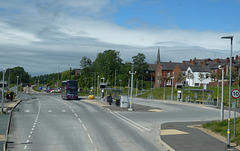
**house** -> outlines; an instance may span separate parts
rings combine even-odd
[[[210,83],[211,82],[211,78],[210,69],[208,67],[196,66],[189,66],[186,72],[186,81],[191,87],[196,86],[200,86],[201,84],[205,85]]]
[[[78,76],[79,75],[80,77],[81,73],[81,69],[75,69],[75,76]]]

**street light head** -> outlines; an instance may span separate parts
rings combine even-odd
[[[223,39],[231,39],[232,41],[233,37],[234,36],[224,36],[220,38]]]

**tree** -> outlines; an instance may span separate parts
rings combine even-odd
[[[12,68],[8,68],[5,73],[5,80],[8,81],[9,77],[10,74],[10,83],[12,84],[16,84],[17,82],[17,76],[19,76],[18,82],[21,83],[29,83],[30,81],[31,76],[27,73],[23,67],[16,67]],[[2,79],[2,71],[0,74],[0,79]]]
[[[138,53],[137,55],[132,57],[134,65],[135,65],[134,69],[138,72],[137,73],[135,77],[141,79],[141,78],[145,73],[145,72],[148,67],[147,61],[146,63],[145,61],[146,57],[145,56],[143,53]]]
[[[82,69],[91,67],[92,66],[92,62],[91,59],[90,59],[85,56],[84,56],[80,62],[80,66]]]
[[[93,63],[93,68],[94,72],[96,72],[106,79],[109,82],[114,81],[114,78],[115,70],[120,70],[120,68],[122,64],[122,59],[120,57],[120,52],[113,50],[106,50],[102,53],[98,53],[96,60]]]

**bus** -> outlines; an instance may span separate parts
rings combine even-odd
[[[72,80],[68,80],[66,81],[62,81],[61,94],[62,98],[68,100],[74,100],[78,99],[78,85],[77,81]]]

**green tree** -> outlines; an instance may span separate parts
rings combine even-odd
[[[145,72],[148,67],[148,65],[146,61],[145,60],[146,58],[144,54],[142,53],[138,53],[137,55],[132,57],[133,61],[135,67],[134,68],[135,71],[137,71],[137,73],[135,77],[139,79],[143,78],[141,77],[144,76]]]
[[[122,64],[122,59],[120,57],[120,52],[113,50],[107,50],[102,53],[98,53],[96,60],[93,63],[93,68],[94,72],[96,72],[101,75],[99,76],[105,77],[105,79],[109,82],[113,83],[114,80],[115,70],[120,70],[120,68]]]
[[[10,83],[12,84],[16,84],[17,82],[17,76],[19,77],[18,80],[19,83],[29,83],[30,81],[31,76],[27,73],[23,67],[13,67],[15,68],[10,68],[6,69],[5,74],[5,81],[8,81],[9,77],[10,74]],[[3,75],[1,71],[0,73],[0,79],[2,79],[2,75]]]

